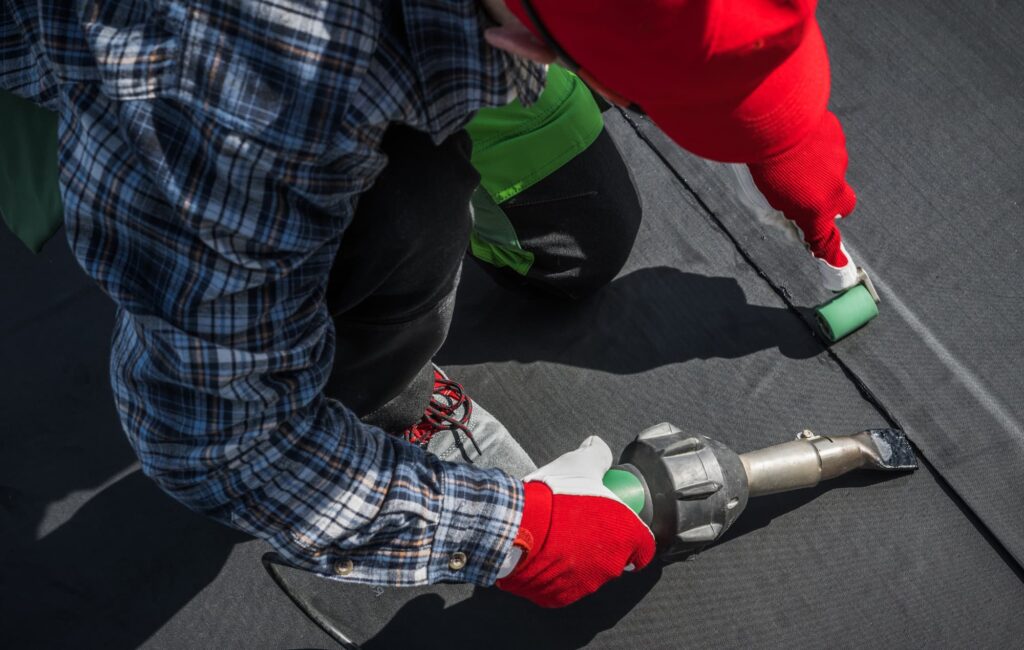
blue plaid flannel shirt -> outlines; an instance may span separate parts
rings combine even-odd
[[[328,271],[359,194],[369,187],[386,162],[377,146],[388,123],[405,123],[441,139],[459,129],[479,107],[505,104],[517,95],[530,102],[543,87],[543,71],[486,46],[482,38],[483,16],[475,0],[278,0],[255,2],[103,0],[28,3],[0,0],[0,86],[60,112],[60,167],[68,240],[80,264],[118,304],[111,368],[116,407],[145,473],[175,498],[193,508],[269,541],[286,559],[303,568],[360,582],[409,585],[446,581],[491,584],[517,530],[522,508],[521,484],[499,471],[446,463],[357,420],[343,405],[321,393],[333,359],[334,331],[324,300]],[[452,553],[465,552],[469,563],[459,571],[448,566]]]

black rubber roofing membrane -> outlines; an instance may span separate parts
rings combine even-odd
[[[508,424],[535,460],[542,464],[595,432],[619,449],[645,427],[665,420],[722,441],[741,452],[787,440],[804,428],[828,435],[896,425],[907,432],[924,463],[914,474],[857,474],[805,491],[754,499],[723,541],[690,559],[631,575],[567,610],[543,611],[494,590],[451,587],[400,593],[291,576],[331,617],[356,631],[367,647],[611,648],[740,647],[1012,647],[1024,636],[1024,524],[1024,370],[1024,288],[1024,176],[1024,7],[1018,3],[876,2],[827,2],[819,10],[833,62],[833,108],[845,125],[860,208],[841,227],[853,255],[870,271],[883,297],[880,316],[865,328],[830,347],[816,334],[808,308],[825,299],[808,256],[756,219],[737,195],[731,170],[682,153],[641,116],[609,110],[607,125],[631,169],[644,204],[644,223],[626,269],[601,295],[581,305],[563,305],[507,292],[467,264],[449,342],[437,360],[485,407]],[[287,600],[260,565],[266,545],[187,512],[141,475],[114,413],[106,369],[113,307],[79,271],[60,236],[34,257],[6,232],[0,234],[0,414],[0,646],[334,648],[334,642]]]

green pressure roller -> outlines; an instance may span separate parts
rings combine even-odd
[[[831,300],[816,308],[815,313],[820,329],[829,341],[836,342],[863,326],[878,315],[879,297],[868,275],[862,269],[858,269],[859,283]]]

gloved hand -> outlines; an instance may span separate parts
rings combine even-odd
[[[814,223],[813,215],[810,219],[817,237],[807,238],[796,221],[790,220],[781,211],[770,206],[764,195],[759,191],[752,178],[751,173],[745,166],[734,164],[727,168],[733,173],[737,196],[758,221],[783,233],[788,240],[804,246],[811,254],[817,266],[824,286],[831,291],[842,291],[858,283],[857,269],[841,240],[841,236],[835,223],[828,223],[827,219],[819,223]],[[838,221],[843,215],[836,214],[834,221]]]
[[[839,292],[859,283],[857,267],[842,242],[837,227],[834,236],[839,242],[838,246],[827,250],[814,251],[812,244],[806,240],[803,232],[795,222],[788,219],[779,211],[768,208],[755,213],[761,222],[782,231],[788,240],[804,246],[812,256],[816,264],[823,286],[830,291]],[[836,215],[837,220],[842,216]]]
[[[816,129],[797,145],[768,159],[747,165],[752,179],[769,204],[784,215],[796,228],[799,238],[814,258],[825,287],[832,291],[842,291],[858,282],[856,267],[842,243],[836,220],[851,213],[856,205],[856,194],[846,181],[847,155],[844,136],[838,118],[826,111]]]
[[[811,251],[817,265],[822,282],[826,289],[835,292],[842,291],[855,285],[859,282],[857,267],[844,245],[840,243],[838,251],[832,254],[830,259],[824,259],[816,255]]]
[[[620,575],[625,570],[642,569],[654,558],[655,541],[652,533],[636,514],[603,485],[602,477],[612,464],[612,452],[604,441],[592,435],[576,450],[565,454],[524,478],[525,502],[522,520],[514,545],[496,584],[501,589],[526,598],[543,607],[559,607],[567,605],[595,591],[606,582]]]

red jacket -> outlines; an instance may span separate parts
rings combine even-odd
[[[814,14],[817,0],[532,0],[533,9],[552,38],[595,80],[640,106],[678,144],[698,155],[715,160],[748,163],[757,184],[771,204],[800,226],[814,254],[836,265],[845,264],[833,218],[853,211],[856,196],[845,180],[847,158],[844,137],[838,121],[826,108],[829,94],[829,65],[823,39]],[[508,7],[538,35],[542,35],[518,0],[507,0]]]

